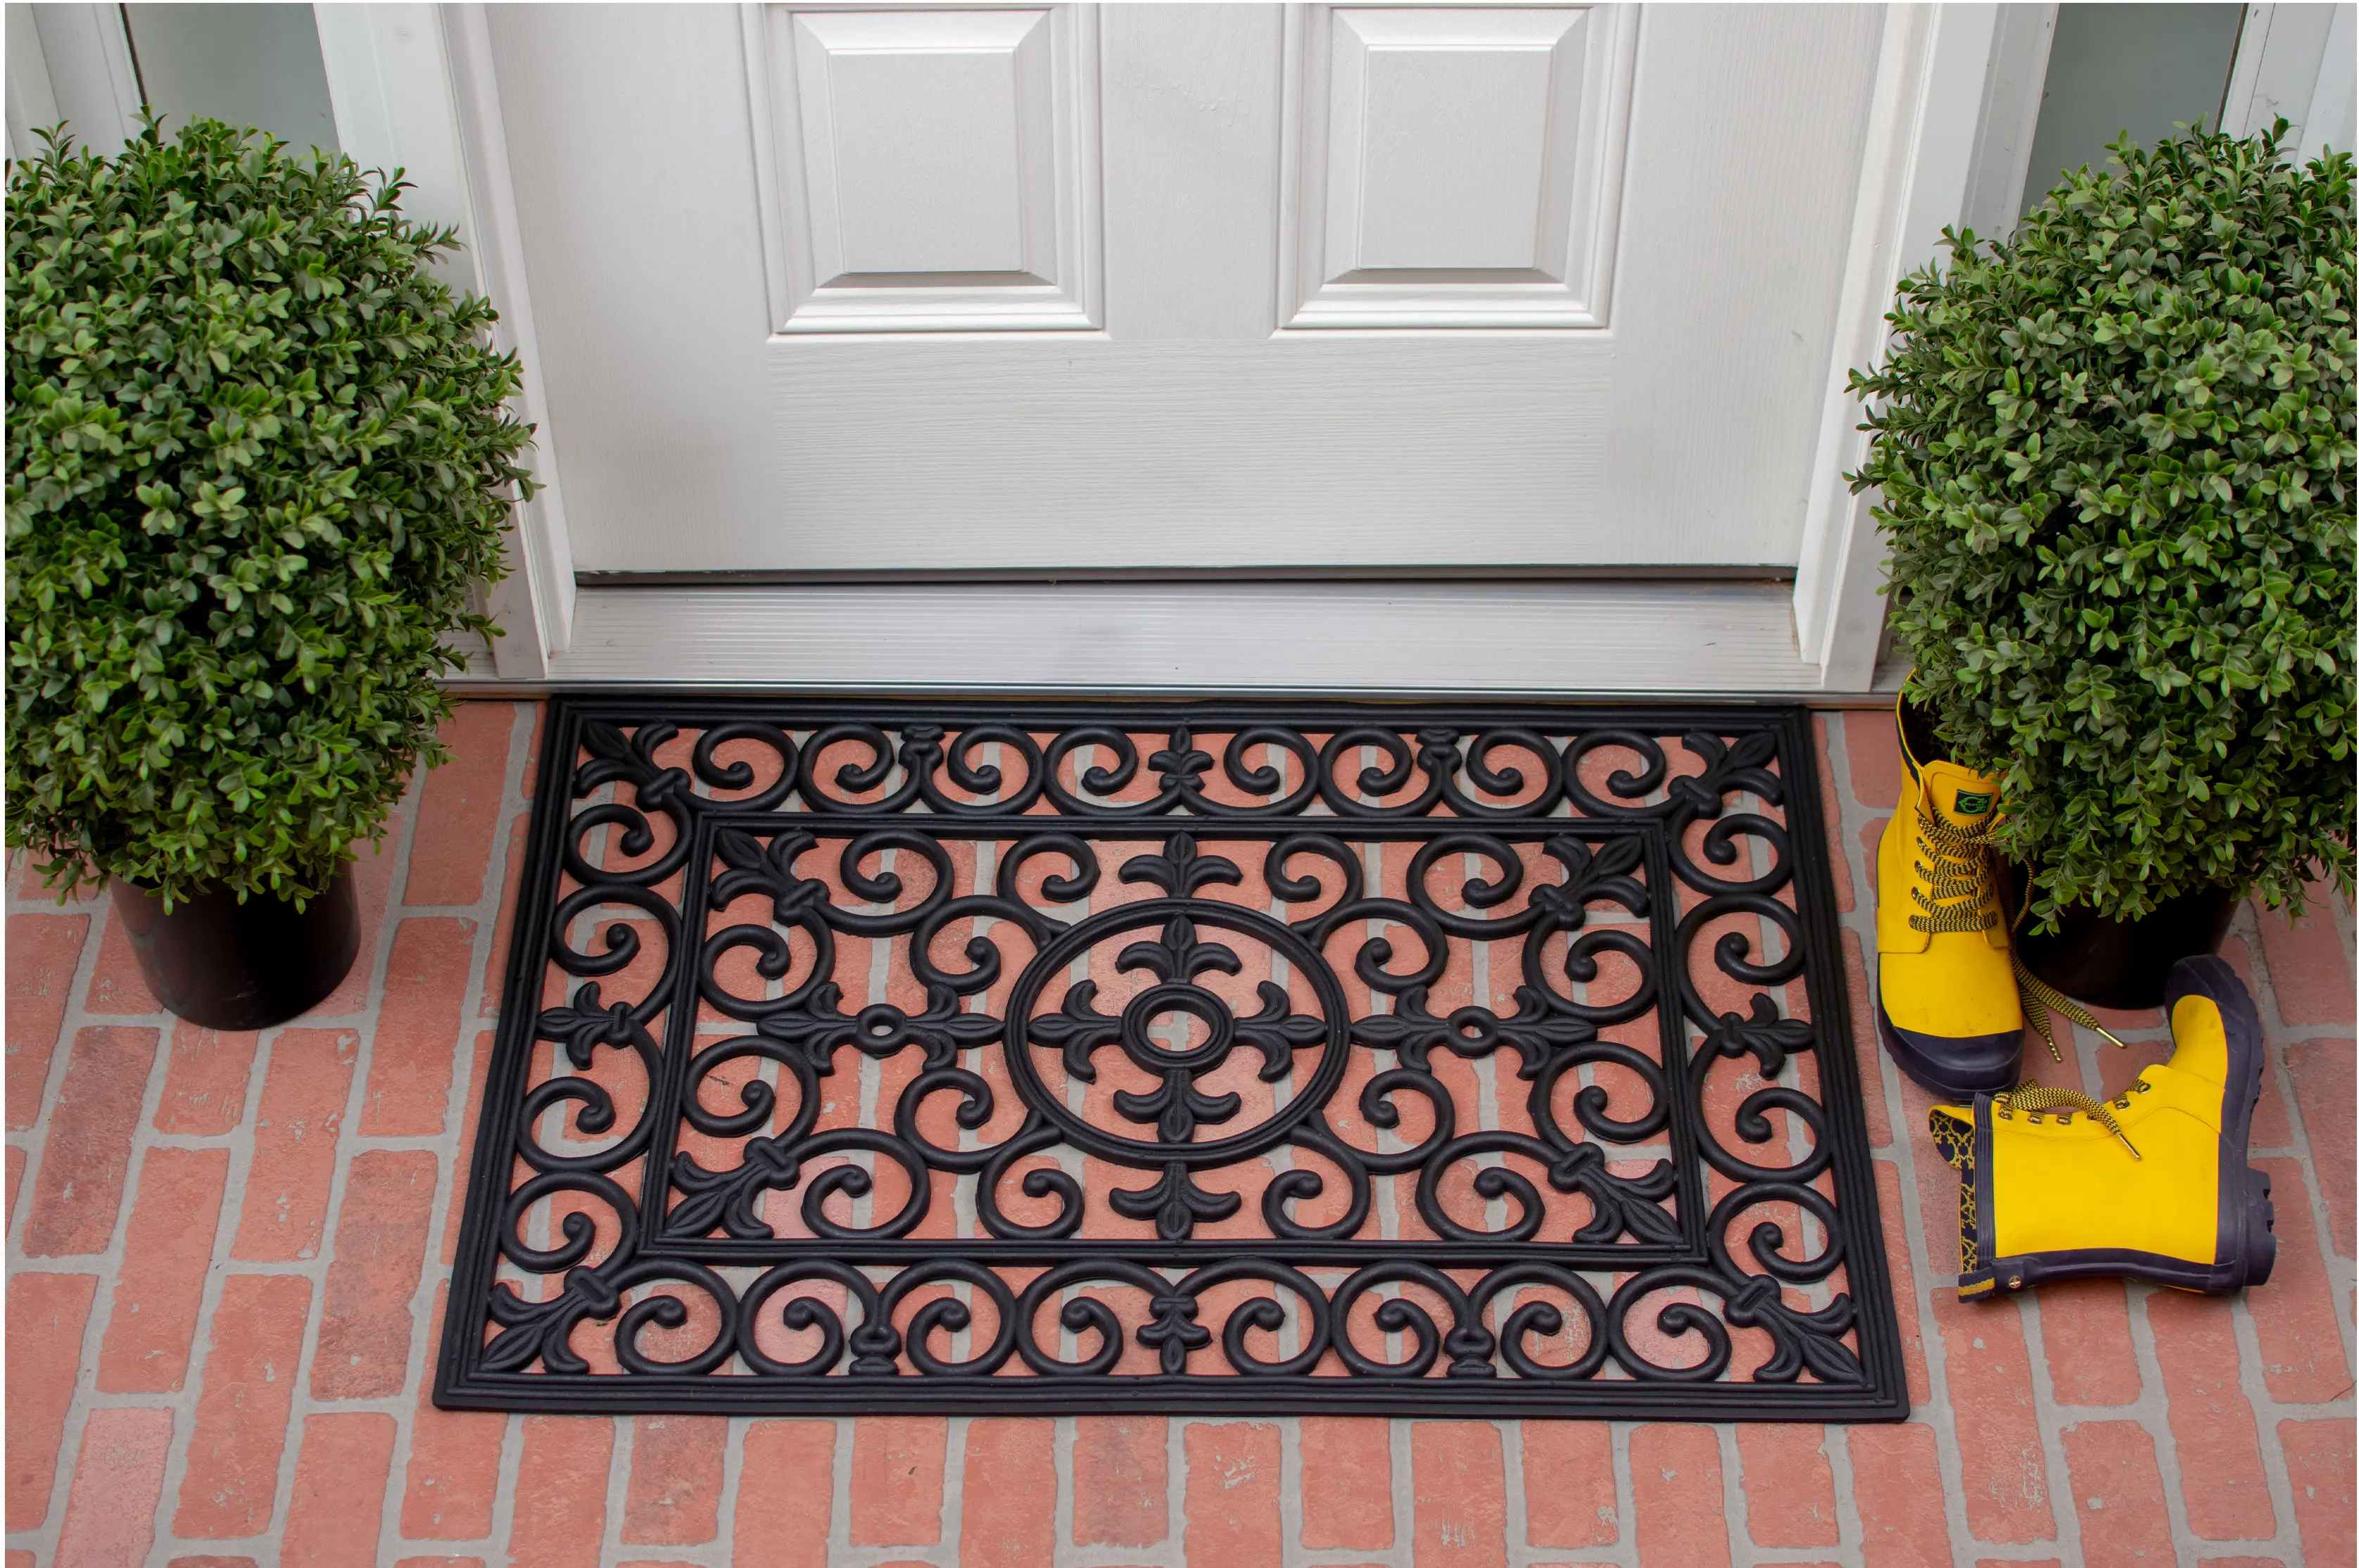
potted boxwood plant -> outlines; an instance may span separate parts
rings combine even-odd
[[[517,366],[489,345],[490,306],[452,293],[427,267],[455,238],[402,218],[398,180],[374,184],[341,155],[295,156],[267,136],[199,119],[168,140],[152,122],[114,158],[75,151],[60,138],[11,168],[7,182],[7,834],[65,890],[108,880],[147,978],[171,1010],[212,1028],[255,1028],[300,1013],[332,992],[353,962],[358,927],[350,864],[356,844],[378,838],[415,763],[443,760],[436,732],[450,705],[436,677],[462,664],[448,634],[493,631],[473,595],[501,571],[500,532],[512,501],[530,485],[516,460],[531,432],[507,411]]]
[[[2256,138],[2189,133],[2146,151],[2117,144],[2118,170],[2072,175],[2003,244],[1951,233],[1947,270],[1928,267],[1900,287],[1887,363],[1851,383],[1870,403],[1871,453],[1852,484],[1882,487],[1875,514],[1889,535],[1893,628],[1915,657],[1902,718],[1965,766],[2002,777],[2003,817],[1990,841],[2017,868],[2018,951],[2031,971],[2067,994],[2107,1006],[2150,1007],[2177,957],[2218,948],[2236,899],[2249,893],[2300,911],[2310,880],[2354,885],[2353,158],[2339,151],[2298,169],[2280,159],[2282,123]]]

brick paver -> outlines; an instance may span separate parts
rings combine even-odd
[[[113,1290],[113,1309],[99,1363],[96,1387],[107,1393],[169,1393],[183,1387],[225,1189],[230,1152],[223,1149],[149,1149],[142,1163],[140,1195],[125,1236],[124,1257]]]
[[[1718,1433],[1711,1426],[1651,1423],[1636,1427],[1630,1436],[1629,1454],[1635,1504],[1637,1556],[1643,1563],[1678,1568],[1723,1568],[1733,1561]]]
[[[726,1421],[712,1418],[659,1415],[635,1419],[631,1463],[622,1537],[625,1541],[638,1544],[693,1545],[712,1540],[717,1531],[718,1509],[728,1438]]]
[[[1394,1498],[1389,1422],[1379,1419],[1309,1417],[1301,1420],[1299,1497],[1302,1518],[1301,1544],[1311,1549],[1383,1550],[1394,1545]]]
[[[360,868],[367,943],[355,975],[311,1017],[255,1037],[199,1030],[156,1010],[103,898],[59,908],[21,871],[8,876],[6,1568],[123,1563],[199,1568],[387,1563],[407,1567],[1035,1563],[1069,1568],[1616,1563],[2348,1563],[2354,1555],[2352,913],[2323,895],[2301,922],[2242,910],[2227,954],[2254,982],[2273,1048],[2256,1151],[2275,1182],[2280,1265],[2270,1286],[2225,1303],[2099,1281],[1991,1307],[1954,1301],[1954,1185],[1922,1134],[1923,1095],[1873,1059],[1863,1073],[1915,1409],[1904,1425],[1843,1428],[1103,1415],[1063,1419],[620,1420],[440,1412],[426,1397],[520,855],[538,709],[475,703],[448,731],[458,761],[419,787]],[[1855,711],[1818,716],[1857,1034],[1865,1041],[1873,845],[1899,785],[1889,718]],[[2124,1018],[2128,1055],[2083,1038],[2066,1077],[2112,1086],[2168,1049],[2160,1018]]]
[[[1071,1456],[1073,1541],[1082,1545],[1149,1546],[1164,1540],[1169,1533],[1169,1423],[1165,1417],[1089,1416],[1075,1419]]]
[[[35,1181],[31,1213],[21,1244],[28,1257],[64,1257],[102,1252],[113,1232],[122,1198],[145,1082],[155,1055],[158,1031],[154,1029],[94,1027],[77,1032],[61,1087],[42,1118],[49,1137]]]
[[[10,912],[6,920],[5,1012],[5,1124],[11,1132],[30,1128],[44,1105],[44,1090],[90,923],[89,916],[42,911]]]
[[[743,1436],[743,1467],[734,1519],[734,1549],[739,1561],[768,1564],[775,1568],[824,1568],[834,1517],[836,1426],[832,1421],[761,1421],[749,1422]],[[743,1475],[755,1476],[753,1485],[743,1484]]]
[[[852,1544],[875,1546],[935,1543],[941,1539],[942,1490],[949,1423],[940,1417],[881,1417],[854,1422],[849,1506],[849,1534]]]
[[[1184,1429],[1185,1489],[1183,1548],[1188,1561],[1205,1563],[1270,1562],[1285,1545],[1280,1494],[1283,1445],[1281,1430],[1273,1422],[1188,1422]]]
[[[171,1410],[126,1406],[94,1410],[84,1427],[56,1556],[60,1568],[140,1563],[154,1541],[155,1520],[175,1422]]]
[[[376,1550],[397,1424],[389,1416],[372,1412],[311,1415],[304,1418],[280,1561],[283,1568],[364,1568],[378,1561]]]
[[[1832,1474],[1827,1453],[1827,1428],[1803,1423],[1740,1425],[1737,1439],[1748,1536],[1756,1546],[1784,1548],[1838,1546],[1841,1539]],[[1552,1484],[1546,1475],[1537,1479],[1540,1486]],[[1527,1472],[1527,1497],[1535,1481]]]
[[[1506,1498],[1501,1435],[1496,1422],[1425,1421],[1412,1423],[1415,1525],[1414,1561],[1422,1568],[1505,1568]]]
[[[970,1422],[966,1435],[959,1561],[963,1568],[1028,1568],[1053,1561],[1056,1542],[1057,1485],[1053,1423],[1038,1420],[985,1418]]]
[[[249,1031],[217,1031],[176,1019],[169,1048],[170,1059],[162,1095],[153,1121],[157,1132],[200,1137],[221,1137],[234,1132],[242,1122],[258,1035]]]

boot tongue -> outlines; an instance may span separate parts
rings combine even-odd
[[[1921,781],[1939,816],[1951,826],[1972,830],[1989,824],[1995,817],[1998,802],[1997,781],[1988,776],[1972,772],[1954,763],[1940,761],[1923,766]]]

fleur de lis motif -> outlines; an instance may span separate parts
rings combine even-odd
[[[1430,1071],[1430,1052],[1442,1047],[1468,1059],[1487,1056],[1503,1045],[1515,1049],[1522,1060],[1519,1077],[1536,1077],[1554,1050],[1594,1040],[1597,1031],[1590,1022],[1549,1008],[1541,995],[1528,985],[1516,988],[1517,1012],[1505,1016],[1477,1006],[1462,1007],[1444,1018],[1430,1012],[1428,987],[1415,985],[1405,991],[1393,1012],[1353,1020],[1353,1038],[1368,1045],[1395,1051],[1402,1064],[1420,1072]]]
[[[824,881],[799,877],[792,868],[797,858],[818,843],[813,834],[800,829],[776,834],[766,848],[754,835],[734,828],[723,828],[714,836],[715,854],[731,869],[713,879],[708,897],[713,909],[723,909],[747,893],[768,893],[772,898],[773,919],[780,925],[798,923],[827,905],[830,892]]]
[[[1032,1018],[1028,1027],[1030,1037],[1061,1049],[1064,1069],[1073,1079],[1093,1083],[1096,1076],[1092,1056],[1095,1051],[1119,1040],[1121,1018],[1098,1012],[1094,1005],[1097,988],[1094,981],[1083,979],[1071,985],[1060,1012]]]
[[[1067,1074],[1082,1083],[1096,1081],[1095,1052],[1119,1045],[1137,1066],[1159,1080],[1150,1092],[1117,1091],[1113,1108],[1129,1121],[1153,1126],[1159,1143],[1182,1146],[1192,1141],[1199,1127],[1230,1121],[1242,1109],[1242,1096],[1233,1092],[1209,1095],[1197,1085],[1201,1077],[1218,1071],[1236,1046],[1250,1046],[1261,1053],[1260,1079],[1273,1083],[1290,1073],[1295,1051],[1324,1044],[1330,1029],[1323,1018],[1296,1012],[1285,987],[1266,980],[1258,984],[1259,1011],[1241,1018],[1223,998],[1194,983],[1208,971],[1235,974],[1242,964],[1227,944],[1202,939],[1193,920],[1180,914],[1166,921],[1157,940],[1133,942],[1116,958],[1119,970],[1146,970],[1162,983],[1138,994],[1118,1017],[1100,1010],[1096,983],[1085,979],[1071,984],[1060,1009],[1032,1017],[1027,1027],[1030,1041],[1060,1049]],[[1147,1041],[1147,1026],[1157,1018],[1174,1013],[1193,1016],[1210,1031],[1204,1044],[1164,1052]],[[1202,1205],[1166,1192],[1140,1210],[1184,1227]],[[1184,868],[1190,862],[1186,855],[1152,861],[1158,866]]]
[[[1788,1052],[1806,1047],[1812,1040],[1812,1026],[1805,1020],[1780,1017],[1774,1003],[1765,995],[1756,993],[1752,999],[1750,1018],[1731,1011],[1721,1013],[1709,1029],[1700,1056],[1733,1057],[1750,1052],[1757,1061],[1763,1079],[1774,1081],[1782,1071]]]
[[[1212,1097],[1195,1088],[1192,1073],[1181,1067],[1167,1070],[1162,1083],[1151,1094],[1140,1094],[1124,1090],[1113,1097],[1116,1111],[1134,1122],[1155,1124],[1161,1142],[1181,1145],[1190,1140],[1199,1123],[1217,1124],[1234,1118],[1242,1105],[1241,1096],[1233,1092]]]
[[[1184,1372],[1189,1354],[1212,1343],[1211,1332],[1194,1323],[1200,1307],[1192,1296],[1173,1292],[1154,1294],[1148,1306],[1152,1321],[1136,1331],[1136,1339],[1158,1352],[1160,1368],[1165,1374],[1175,1376]]]
[[[820,1075],[832,1073],[834,1052],[848,1045],[881,1061],[914,1042],[921,1048],[929,1069],[952,1065],[962,1051],[991,1044],[1000,1038],[1004,1024],[993,1015],[962,1010],[953,991],[939,984],[927,986],[927,1008],[915,1015],[889,1003],[873,1004],[852,1015],[842,1010],[842,987],[829,981],[811,988],[795,1006],[766,1013],[756,1023],[760,1035],[791,1043]]]
[[[1234,975],[1243,967],[1234,951],[1222,942],[1200,941],[1194,921],[1185,915],[1174,916],[1165,926],[1158,941],[1134,942],[1125,947],[1116,961],[1118,969],[1146,968],[1166,982],[1192,982],[1197,975],[1211,969]]]
[[[1121,867],[1120,879],[1125,882],[1144,882],[1162,887],[1169,897],[1192,898],[1199,888],[1214,884],[1235,885],[1242,883],[1242,872],[1234,861],[1224,856],[1201,854],[1193,834],[1181,831],[1166,839],[1160,855],[1141,855],[1131,858]]]
[[[1200,785],[1201,772],[1212,765],[1214,757],[1195,746],[1190,727],[1183,723],[1169,730],[1168,746],[1151,755],[1147,765],[1159,776],[1164,791],[1191,798]]]
[[[586,1071],[592,1063],[598,1045],[632,1046],[641,1034],[631,1017],[631,1005],[625,1001],[603,1004],[600,985],[592,981],[576,988],[570,1006],[545,1009],[538,1017],[536,1026],[538,1037],[562,1043],[576,1070]]]
[[[1632,874],[1643,863],[1645,842],[1636,834],[1607,839],[1593,851],[1585,843],[1567,835],[1554,835],[1546,842],[1545,851],[1566,867],[1565,881],[1534,887],[1530,902],[1564,930],[1578,930],[1587,922],[1587,905],[1594,901],[1612,901],[1638,916],[1647,913],[1647,889]]]
[[[1782,800],[1782,788],[1778,776],[1767,766],[1776,756],[1777,739],[1775,733],[1764,729],[1743,736],[1732,746],[1710,732],[1690,732],[1681,737],[1685,749],[1705,760],[1705,771],[1700,776],[1681,776],[1669,787],[1671,799],[1692,809],[1697,815],[1708,818],[1719,816],[1725,795],[1745,790],[1774,804]]]
[[[1642,1242],[1673,1244],[1680,1239],[1678,1223],[1662,1204],[1675,1193],[1677,1171],[1669,1160],[1658,1160],[1644,1177],[1616,1177],[1608,1170],[1606,1151],[1597,1143],[1582,1141],[1562,1148],[1549,1165],[1549,1179],[1560,1192],[1582,1192],[1593,1206],[1591,1219],[1575,1234],[1574,1240],[1586,1243],[1612,1242],[1625,1233]]]
[[[578,768],[572,787],[577,800],[609,782],[626,779],[634,784],[639,804],[647,810],[668,810],[686,804],[691,795],[688,772],[657,763],[654,753],[678,734],[678,725],[658,719],[637,724],[627,739],[615,725],[592,718],[582,725],[582,746],[594,759]]]
[[[1319,1045],[1327,1038],[1328,1025],[1316,1016],[1297,1013],[1285,988],[1265,979],[1257,985],[1257,996],[1264,1006],[1256,1014],[1235,1020],[1234,1037],[1262,1051],[1264,1064],[1257,1075],[1263,1082],[1274,1082],[1291,1072],[1293,1052]]]
[[[1188,1167],[1179,1162],[1168,1163],[1159,1180],[1151,1188],[1112,1191],[1107,1201],[1115,1212],[1128,1218],[1154,1220],[1160,1239],[1178,1240],[1189,1238],[1196,1222],[1223,1220],[1237,1212],[1242,1201],[1236,1193],[1212,1193],[1197,1185]]]

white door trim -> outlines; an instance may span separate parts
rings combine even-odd
[[[67,133],[77,147],[112,157],[137,129],[141,98],[120,5],[55,3],[8,6],[5,40],[9,112],[7,132],[10,158],[30,158],[40,149],[35,132],[65,119]]]
[[[1825,691],[1864,691],[1874,681],[1885,608],[1880,595],[1886,575],[1869,494],[1853,495],[1843,475],[1860,466],[1865,452],[1861,407],[1848,388],[1850,372],[1881,359],[1887,337],[1886,314],[1899,279],[1937,256],[1942,227],[1958,223],[1964,209],[1983,114],[2000,6],[1989,4],[1890,5],[1868,128],[1793,598],[1794,625],[1802,660],[1819,667]]]
[[[37,132],[53,126],[60,116],[38,26],[30,5],[10,4],[5,10],[5,108],[6,155],[10,160],[33,158],[41,148]]]
[[[2319,156],[2328,143],[2347,143],[2351,134],[2354,76],[2354,4],[2247,5],[2221,117],[2223,129],[2245,136],[2265,131],[2280,114],[2290,122],[2293,161],[2303,164]]]
[[[531,500],[517,507],[511,542],[511,577],[493,590],[495,612],[511,630],[503,642],[519,638],[518,658],[527,659],[563,650],[570,644],[576,601],[573,562],[560,484],[558,441],[545,389],[485,10],[481,3],[440,6],[466,178],[471,236],[480,270],[480,288],[501,313],[495,343],[518,356],[521,387],[516,400],[520,416],[537,427],[534,445],[523,459],[540,486]],[[538,633],[537,649],[529,646],[526,612]],[[520,601],[502,615],[501,591]]]
[[[541,485],[534,499],[515,508],[507,547],[511,575],[488,592],[486,607],[506,634],[494,641],[494,658],[502,677],[527,680],[547,678],[549,656],[570,641],[576,592],[558,475],[557,440],[548,413],[485,16],[481,5],[321,4],[313,6],[341,145],[364,169],[402,169],[415,188],[404,197],[404,211],[417,222],[457,226],[464,248],[438,268],[453,287],[484,294],[500,312],[495,346],[517,354],[521,367],[518,416],[538,427],[534,447],[523,460]]]
[[[2000,4],[1984,83],[1983,103],[1962,214],[1962,223],[1982,238],[2005,239],[2014,232],[2022,205],[2058,16],[2058,4],[2049,3]]]

